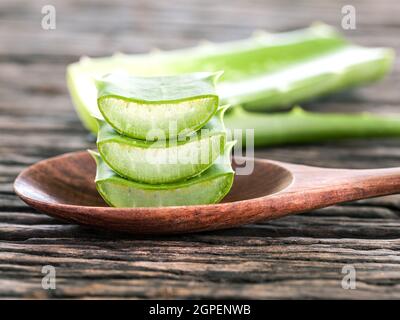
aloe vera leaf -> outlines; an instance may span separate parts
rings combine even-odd
[[[262,74],[268,73],[299,62],[345,46],[349,43],[333,28],[324,24],[315,24],[308,28],[289,32],[277,33],[256,32],[252,37],[246,39],[222,43],[207,43],[201,46],[187,49],[159,53],[157,57],[164,57],[163,63],[164,71],[171,73],[181,73],[194,72],[194,70],[205,71],[215,71],[224,70],[224,74],[220,77],[222,82],[234,82]]]
[[[226,139],[226,132],[223,121],[223,115],[226,109],[221,107],[218,112],[202,129],[188,137],[181,139],[150,141],[129,138],[119,134],[108,124],[104,121],[99,121],[99,128],[97,143],[98,149],[104,161],[116,172],[121,176],[128,179],[150,184],[169,183],[189,178],[202,172],[209,168],[213,163],[224,151]]]
[[[377,80],[383,77],[391,68],[394,58],[394,50],[381,48],[364,48],[356,46],[347,46],[317,57],[283,68],[278,71],[238,82],[232,83],[223,83],[217,88],[222,102],[235,105],[240,103],[246,110],[259,111],[268,111],[317,97]]]
[[[158,52],[146,54],[126,55],[120,54],[104,58],[82,58],[79,62],[69,65],[67,69],[67,81],[71,96],[79,116],[86,127],[93,132],[97,133],[97,125],[91,114],[99,114],[96,100],[97,94],[94,79],[112,72],[125,72],[138,76],[154,76],[202,71],[213,71],[224,70],[224,74],[221,79],[222,83],[240,84],[244,80],[272,72],[284,67],[306,60],[345,46],[347,42],[332,28],[326,25],[320,24],[305,29],[284,33],[258,35],[248,39],[218,44],[209,44],[187,49],[164,52]],[[233,100],[231,93],[225,86],[224,91],[228,93],[227,99]]]
[[[163,135],[164,139],[175,137],[184,130],[188,132],[197,131],[216,113],[219,103],[219,99],[215,92],[215,84],[221,73],[204,73],[192,73],[174,76],[152,77],[141,77],[117,74],[110,74],[96,81],[98,92],[98,107],[106,121],[120,133],[133,138],[146,139],[149,132],[157,131]]]
[[[400,118],[379,116],[368,113],[352,114],[328,113],[320,113],[308,112],[298,107],[288,112],[270,113],[250,112],[236,106],[232,111],[225,115],[224,120],[226,126],[228,130],[241,129],[242,137],[242,144],[245,145],[246,129],[254,129],[254,145],[257,147],[288,144],[294,144],[323,141],[335,139],[378,137],[389,137],[400,136]]]
[[[112,171],[97,153],[91,152],[97,163],[96,186],[99,193],[110,206],[119,207],[150,207],[173,206],[210,204],[220,202],[229,191],[233,183],[234,176],[234,172],[231,167],[229,157],[231,146],[228,146],[224,155],[224,161],[217,161],[207,170],[200,175],[190,179],[169,184],[152,185],[131,181],[123,178]]]

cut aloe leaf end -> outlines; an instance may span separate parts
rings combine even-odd
[[[164,139],[175,137],[182,131],[193,132],[204,126],[216,112],[219,104],[219,99],[215,92],[215,83],[222,73],[218,72],[214,73],[202,72],[172,76],[154,77],[141,77],[117,74],[109,74],[96,81],[98,92],[98,107],[105,120],[120,133],[132,138],[145,139],[156,132],[159,136],[163,135]]]
[[[229,162],[217,160],[210,168],[198,176],[190,179],[169,184],[154,185],[135,182],[123,178],[110,169],[97,152],[90,152],[96,161],[97,166],[96,181],[96,186],[98,191],[103,198],[110,206],[119,207],[150,207],[173,206],[196,205],[217,203],[222,200],[232,187],[234,177],[234,173]],[[224,155],[225,159],[230,153],[231,149],[227,147]]]
[[[97,142],[97,146],[103,160],[116,172],[121,176],[128,179],[149,184],[156,184],[169,183],[189,178],[202,172],[211,166],[214,162],[224,151],[226,140],[226,133],[222,118],[226,108],[220,108],[218,112],[202,129],[188,137],[184,137],[171,140],[166,140],[148,141],[126,137],[119,134],[109,125],[104,121],[99,121],[99,129]]]

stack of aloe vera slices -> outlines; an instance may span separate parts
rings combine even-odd
[[[220,73],[197,73],[158,77],[138,77],[121,74],[109,74],[96,81],[98,92],[98,107],[101,114],[95,115],[98,122],[98,132],[97,145],[99,153],[90,151],[97,163],[96,186],[100,194],[109,205],[117,207],[151,207],[188,205],[217,203],[228,193],[232,185],[234,174],[230,161],[230,153],[234,142],[228,142],[223,120],[226,107],[219,106],[219,98],[215,91],[215,85]]]

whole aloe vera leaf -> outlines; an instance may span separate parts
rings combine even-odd
[[[231,147],[227,147],[224,155],[225,161],[218,161],[207,170],[200,175],[190,179],[169,184],[154,185],[135,182],[123,178],[112,171],[97,153],[91,152],[97,163],[96,186],[99,193],[110,206],[119,207],[151,207],[172,206],[195,205],[216,203],[222,200],[229,191],[233,183],[234,176],[234,172],[231,167],[229,157]]]
[[[191,132],[198,131],[216,113],[219,103],[219,99],[215,92],[215,84],[221,73],[209,73],[204,72],[171,76],[155,77],[141,77],[117,74],[110,74],[96,81],[98,92],[98,107],[106,121],[120,133],[133,138],[146,139],[149,133],[157,131],[165,139],[175,137],[184,130]]]
[[[99,113],[96,100],[97,94],[94,79],[112,72],[126,72],[132,75],[141,76],[155,76],[204,71],[216,72],[224,69],[224,75],[220,78],[221,83],[230,83],[237,86],[244,80],[270,73],[311,58],[319,56],[347,45],[346,41],[332,28],[326,25],[320,24],[304,29],[285,33],[273,34],[260,34],[244,40],[215,44],[209,44],[187,49],[164,52],[157,52],[146,54],[126,55],[120,54],[104,58],[82,58],[80,62],[69,65],[67,69],[67,81],[71,96],[79,116],[86,127],[93,132],[97,133],[97,124],[91,115]],[[230,91],[224,87],[227,96],[225,100],[234,100]],[[258,90],[263,90],[262,86]]]
[[[200,130],[194,134],[182,139],[149,141],[134,139],[120,135],[109,125],[104,121],[99,121],[99,129],[97,142],[97,146],[103,160],[119,175],[128,179],[150,184],[154,184],[169,183],[189,178],[202,172],[209,168],[218,157],[223,154],[226,140],[226,131],[223,122],[223,115],[226,108],[221,108],[219,112]]]
[[[249,112],[238,106],[224,116],[224,120],[226,127],[231,130],[238,129],[242,129],[242,144],[246,145],[246,129],[254,129],[254,145],[257,147],[288,144],[296,144],[325,141],[336,139],[378,137],[389,137],[400,136],[400,118],[379,116],[368,113],[352,114],[328,113],[320,113],[308,112],[298,107],[288,112],[271,113]]]

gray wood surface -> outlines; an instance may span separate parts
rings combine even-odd
[[[50,31],[41,30],[41,7],[49,1],[23,1],[1,0],[0,8],[0,297],[48,298],[95,298],[99,297],[158,298],[400,298],[400,195],[348,203],[270,222],[244,226],[233,230],[169,237],[135,237],[98,231],[64,223],[36,212],[17,198],[12,189],[13,180],[22,169],[39,160],[66,152],[90,148],[93,144],[74,113],[65,85],[65,66],[83,55],[98,56],[111,54],[115,51],[145,52],[153,48],[170,49],[194,45],[203,40],[220,41],[248,37],[256,28],[277,31],[303,27],[318,19],[340,28],[341,9],[344,4],[353,4],[357,11],[357,29],[345,32],[348,38],[360,44],[372,46],[392,46],[400,53],[400,3],[396,0],[323,1],[251,0],[216,1],[152,0],[130,1],[50,1],[57,9],[57,29]],[[284,161],[335,167],[364,168],[400,166],[400,139],[386,139],[271,148],[257,151],[257,156]],[[394,72],[383,82],[322,101],[304,105],[307,109],[333,111],[369,111],[400,116],[400,64],[397,58]],[[57,270],[57,290],[43,290],[41,267],[52,264]],[[357,290],[342,290],[342,267],[350,264],[356,268]]]

